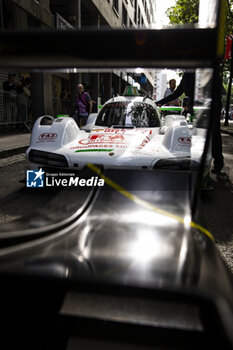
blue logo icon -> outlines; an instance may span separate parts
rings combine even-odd
[[[35,188],[44,187],[44,174],[45,172],[41,169],[37,171],[35,170],[27,170],[26,187],[33,187]]]

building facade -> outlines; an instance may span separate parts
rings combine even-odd
[[[103,28],[123,28],[127,29],[140,27],[141,28],[153,28],[155,19],[155,0],[141,0],[72,0],[68,2],[65,0],[50,0],[50,10],[57,16],[61,16],[76,29],[88,27]],[[113,95],[122,94],[126,85],[130,84],[134,84],[138,86],[142,92],[153,95],[154,81],[154,71],[138,75],[128,74],[124,70],[121,74],[115,72],[111,73],[86,73],[80,73],[72,78],[71,89],[71,97],[75,95],[77,82],[82,82],[87,90],[89,91],[94,102],[94,111],[97,111],[98,103],[102,104]],[[141,80],[141,75],[146,77]],[[72,106],[76,101],[72,100]]]
[[[155,81],[154,92],[154,96],[153,96],[155,100],[159,100],[163,98],[164,96],[165,90],[169,87],[168,84],[168,78],[167,74],[165,70],[160,69],[155,71]]]
[[[70,28],[79,29],[87,27],[102,28],[123,28],[127,29],[136,28],[153,28],[155,20],[155,0],[52,0],[0,0],[0,30],[5,31],[9,30],[52,29],[61,29],[65,30]],[[17,78],[30,79],[30,101],[29,112],[26,117],[34,121],[39,115],[46,114],[58,114],[62,112],[62,108],[60,99],[62,91],[67,90],[71,97],[69,115],[74,112],[73,107],[75,100],[77,83],[82,82],[87,90],[89,91],[94,102],[94,111],[98,111],[98,104],[102,104],[113,95],[122,94],[126,85],[132,84],[137,85],[141,91],[152,96],[154,87],[154,71],[137,74],[114,70],[112,73],[104,73],[100,72],[92,73],[79,71],[77,66],[77,73],[40,73],[16,72]],[[0,72],[0,123],[7,123],[7,117],[1,105],[3,90],[3,82],[7,80],[8,72]],[[15,115],[15,121],[20,120],[19,111],[19,106]]]
[[[41,73],[31,74],[27,72],[16,71],[12,72],[0,71],[0,128],[4,130],[6,125],[8,130],[16,125],[21,124],[34,119],[43,113],[53,114],[53,108],[52,74],[47,73]],[[23,30],[43,30],[55,28],[54,16],[50,10],[50,0],[0,0],[0,31]],[[21,84],[20,92],[8,91],[4,91],[5,82],[7,82],[9,73],[16,75],[15,80],[16,84]]]

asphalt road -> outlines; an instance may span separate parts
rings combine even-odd
[[[45,204],[49,201],[51,196],[51,192],[39,189],[39,191],[36,189],[28,189],[25,185],[26,169],[30,169],[28,161],[26,159],[24,154],[0,160],[0,224],[8,222],[25,216],[26,215],[31,213]]]
[[[217,247],[218,247],[224,259],[227,263],[233,273],[233,136],[228,134],[222,134],[223,146],[223,152],[225,165],[222,171],[219,175],[211,174],[210,184],[214,190],[204,194],[204,203],[205,215],[207,222],[207,226],[215,238]]]
[[[218,176],[211,173],[210,184],[213,187],[212,191],[205,192],[203,196],[204,208],[207,228],[209,229],[215,238],[217,247],[233,273],[233,212],[232,208],[233,198],[233,136],[226,134],[222,134],[223,146],[225,162],[225,166],[222,173]],[[25,171],[29,168],[29,164],[23,154],[0,160],[0,223],[8,222],[19,218],[31,213],[38,208],[48,203],[54,193],[49,191],[38,189],[29,189],[25,187]]]

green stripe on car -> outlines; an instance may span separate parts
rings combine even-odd
[[[111,152],[114,150],[112,149],[83,149],[81,150],[76,150],[75,153],[86,152]]]

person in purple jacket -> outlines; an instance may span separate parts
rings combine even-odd
[[[89,93],[84,91],[84,88],[82,84],[78,84],[77,87],[76,105],[77,109],[77,124],[81,127],[85,125],[87,121],[87,119],[89,115],[92,111],[93,104],[90,96]]]

